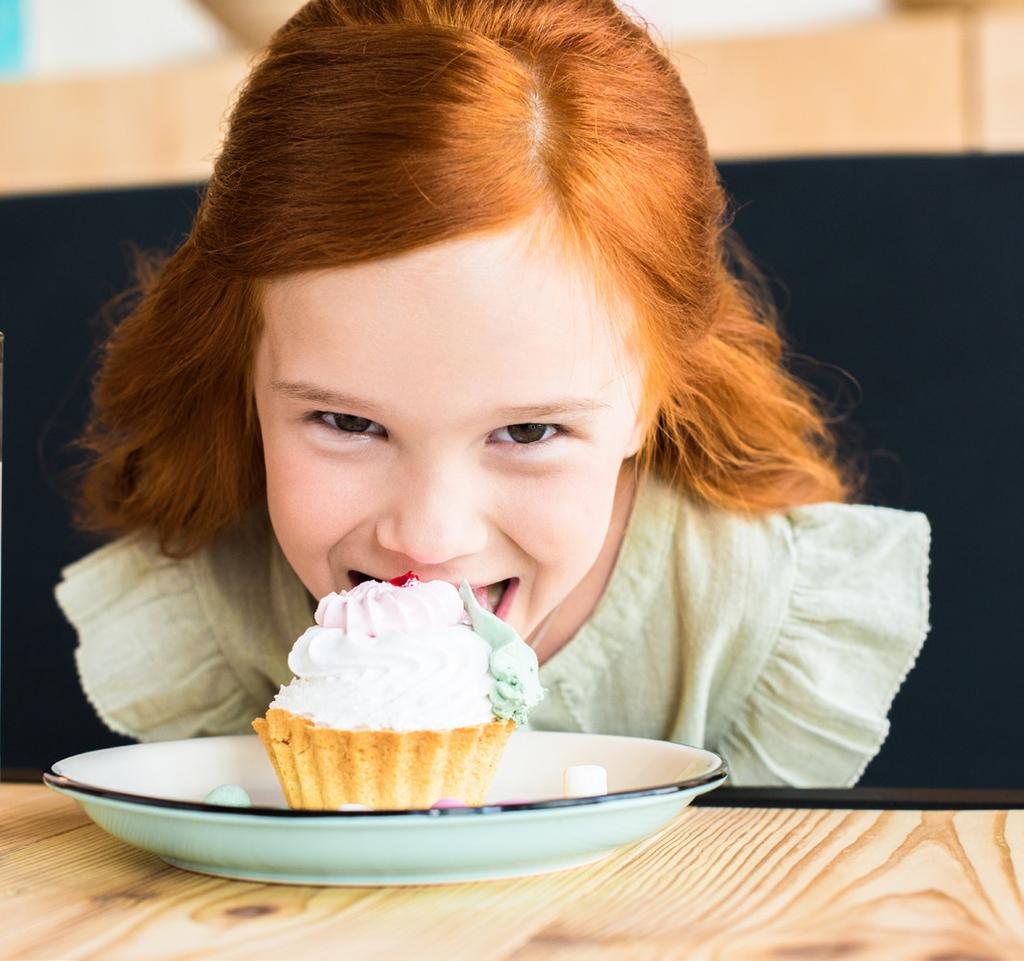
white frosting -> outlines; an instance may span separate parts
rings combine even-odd
[[[444,582],[411,583],[403,587],[368,581],[348,593],[327,595],[316,611],[318,626],[310,627],[295,643],[287,661],[296,679],[282,688],[270,705],[307,718],[321,726],[347,730],[443,730],[486,723],[494,719],[491,693],[494,681],[490,671],[491,644],[462,621],[466,611],[455,587]]]

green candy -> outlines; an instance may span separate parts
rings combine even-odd
[[[211,790],[203,799],[203,803],[226,806],[239,807],[249,807],[252,803],[249,794],[242,786],[235,784],[222,784]]]

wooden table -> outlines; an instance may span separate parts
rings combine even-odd
[[[773,807],[690,807],[660,834],[592,866],[535,878],[435,887],[395,888],[316,888],[220,880],[171,868],[151,854],[129,847],[96,828],[74,802],[35,784],[0,784],[0,959],[299,959],[431,961],[547,961],[657,961],[814,961],[818,959],[975,961],[1024,960],[1024,810],[858,810]]]

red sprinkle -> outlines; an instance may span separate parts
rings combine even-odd
[[[402,575],[389,580],[388,583],[398,587],[402,587],[412,583],[416,583],[420,581],[420,578],[412,571],[408,571]]]

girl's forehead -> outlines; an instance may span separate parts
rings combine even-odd
[[[285,276],[267,283],[263,294],[264,332],[261,354],[275,368],[274,377],[297,375],[351,379],[390,378],[424,381],[431,373],[461,377],[460,386],[482,385],[535,387],[547,381],[570,381],[593,390],[630,364],[628,345],[623,343],[623,318],[612,314],[585,270],[556,247],[521,227],[480,236],[448,241],[385,260]]]
[[[600,320],[609,312],[600,299],[591,273],[546,235],[527,225],[470,237],[445,241],[396,256],[344,267],[293,274],[267,283],[264,308],[271,317],[290,313],[293,307],[324,313],[343,299],[351,312],[372,316],[375,306],[392,316],[406,312],[437,315],[467,312],[484,321],[488,316],[511,317],[532,313],[543,307],[545,312]]]

